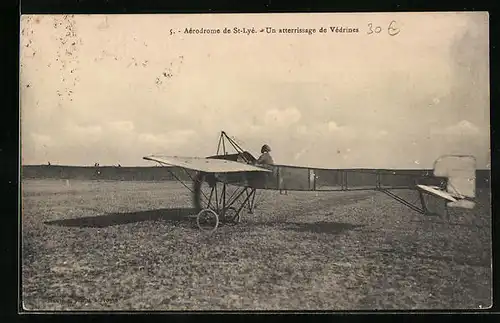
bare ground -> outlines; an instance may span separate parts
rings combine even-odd
[[[291,192],[287,196],[272,191],[260,193],[256,215],[245,214],[240,226],[222,226],[212,237],[202,234],[193,223],[189,192],[176,182],[129,182],[26,180],[23,184],[22,225],[23,248],[22,293],[24,307],[28,310],[311,310],[444,309],[487,308],[492,303],[491,240],[491,222],[489,192],[479,192],[479,206],[473,211],[451,210],[451,220],[421,216],[383,194],[374,192],[308,193]]]

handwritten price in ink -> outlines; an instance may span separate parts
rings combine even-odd
[[[400,33],[400,29],[397,26],[397,25],[396,21],[392,20],[388,26],[387,29],[387,31],[390,36],[394,36]],[[380,26],[375,26],[371,23],[368,24],[368,29],[367,34],[377,34],[381,33],[382,29],[382,27]]]

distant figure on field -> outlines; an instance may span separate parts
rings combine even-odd
[[[50,166],[51,166],[50,160],[47,165]]]
[[[97,168],[95,172],[96,176],[100,176],[101,173],[99,167],[100,166],[99,163],[95,163],[94,166],[96,168]]]
[[[270,154],[271,150],[271,148],[266,144],[264,144],[261,149],[261,155],[256,162],[258,164],[262,164],[273,165],[274,163],[273,159]]]

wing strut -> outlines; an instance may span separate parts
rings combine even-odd
[[[185,184],[174,172],[169,169],[169,167],[165,167],[166,170],[179,182],[193,194],[194,194],[194,190]],[[178,168],[183,169],[186,174],[190,177],[192,181],[195,181],[196,179],[192,177],[190,173],[184,168]],[[207,199],[208,199],[206,195],[202,192],[200,193]],[[159,163],[160,165],[162,164],[160,163]]]

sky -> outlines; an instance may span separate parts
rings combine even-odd
[[[490,168],[489,69],[488,14],[484,12],[466,13],[306,14],[127,15],[55,15],[23,16],[21,20],[20,88],[21,138],[22,164],[92,165],[97,162],[101,165],[144,166],[152,165],[141,157],[154,154],[204,157],[216,153],[219,131],[224,130],[252,154],[257,156],[263,143],[271,145],[273,159],[279,164],[333,168],[430,168],[439,156],[449,154],[475,155],[478,168]],[[256,34],[185,34],[185,28],[221,28],[255,28]],[[281,28],[316,28],[315,34],[278,33]],[[319,32],[320,27],[343,27],[359,30],[351,33]],[[267,27],[275,28],[276,33],[258,32]]]

